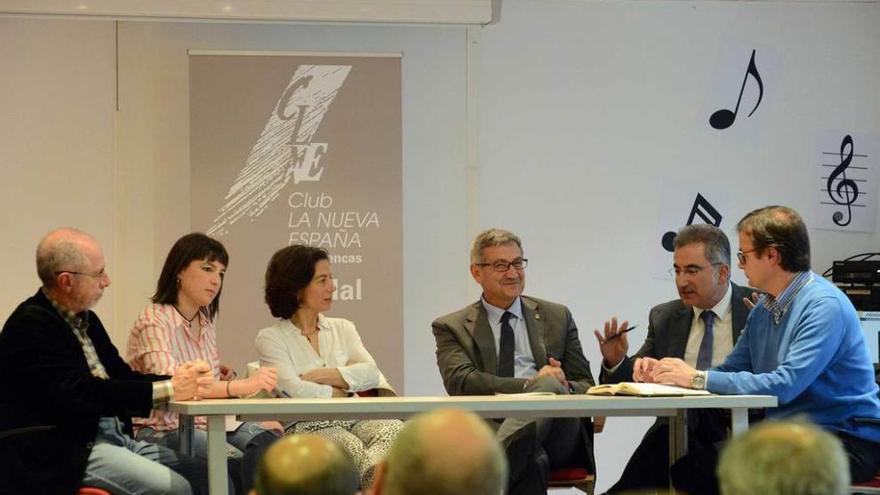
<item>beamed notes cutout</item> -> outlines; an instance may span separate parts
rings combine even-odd
[[[850,167],[854,154],[854,146],[852,137],[848,134],[842,140],[839,153],[840,159],[840,163],[829,175],[827,181],[827,193],[833,202],[846,207],[846,215],[841,211],[837,211],[833,213],[832,218],[833,222],[840,226],[848,226],[852,220],[852,206],[858,198],[860,193],[857,183],[846,176],[846,170]]]
[[[722,216],[714,206],[701,194],[697,193],[685,226],[693,224],[697,216],[708,224],[718,227],[722,220]],[[661,244],[666,251],[670,252],[674,252],[674,243],[677,233],[673,231],[668,231],[662,236]]]
[[[750,74],[753,77],[758,86],[759,91],[757,101],[747,117],[751,117],[760,105],[764,94],[764,87],[762,79],[759,73],[755,62],[756,50],[753,49],[746,73],[744,77],[743,81],[736,105],[734,110],[724,109],[719,109],[712,114],[709,119],[710,126],[715,129],[721,130],[729,128],[736,120],[742,99],[743,93]]]

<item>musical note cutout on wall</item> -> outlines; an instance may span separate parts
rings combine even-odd
[[[853,138],[848,134],[842,140],[839,153],[840,162],[828,176],[825,191],[835,204],[846,206],[846,215],[841,211],[835,211],[832,216],[833,223],[843,227],[849,225],[852,219],[852,207],[859,197],[859,189],[856,181],[846,177],[846,170],[851,166],[854,153]]]
[[[855,132],[851,130],[829,130],[816,132],[815,153],[815,198],[811,203],[811,210],[809,224],[821,229],[856,232],[877,232],[878,199],[878,168],[875,162],[880,153],[880,135],[876,132]]]
[[[755,62],[756,50],[753,49],[746,73],[744,77],[735,108],[733,111],[725,108],[717,110],[710,116],[709,121],[711,127],[715,129],[721,130],[729,128],[735,121],[737,117],[744,92],[749,76],[753,77],[758,86],[758,97],[754,106],[746,117],[751,117],[760,105],[764,94],[764,87],[762,79]]]
[[[685,225],[692,225],[698,216],[703,222],[718,227],[722,220],[722,216],[714,206],[701,194],[697,193],[696,197],[692,206]],[[666,251],[670,252],[674,252],[674,242],[677,235],[676,231],[668,231],[662,236],[661,244]]]

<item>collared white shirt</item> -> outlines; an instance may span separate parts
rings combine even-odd
[[[728,283],[727,292],[714,307],[710,308],[715,314],[713,329],[713,348],[711,365],[716,366],[722,363],[733,348],[734,343],[732,333],[733,328],[731,307],[732,297],[732,291],[730,283]],[[695,306],[692,308],[694,313],[684,355],[684,361],[692,367],[696,367],[697,359],[701,342],[705,333],[705,324],[700,316],[705,310]]]
[[[329,318],[319,314],[318,321],[319,356],[299,328],[289,320],[281,320],[274,325],[260,330],[256,338],[255,344],[261,365],[275,367],[278,372],[278,386],[293,397],[307,397],[327,398],[332,397],[332,386],[301,380],[300,375],[314,369],[323,367],[338,368],[343,378],[349,385],[348,392],[357,392],[380,387],[390,389],[372,357],[363,345],[352,321],[340,318]]]
[[[528,330],[523,316],[521,299],[517,298],[509,308],[503,309],[492,305],[481,297],[481,301],[487,312],[488,320],[494,337],[496,356],[496,363],[500,349],[500,340],[501,318],[506,311],[511,313],[515,316],[508,321],[513,330],[515,342],[514,349],[514,378],[530,378],[538,373],[528,337]]]

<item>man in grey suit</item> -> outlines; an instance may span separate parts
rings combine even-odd
[[[501,229],[490,229],[477,236],[472,246],[470,273],[483,290],[481,299],[461,310],[436,319],[432,324],[439,368],[447,391],[450,395],[483,395],[499,393],[548,392],[559,394],[582,393],[595,383],[583,352],[576,327],[568,307],[523,295],[527,262],[523,255],[521,241],[515,234]],[[595,472],[592,451],[592,426],[590,420],[509,418],[491,425],[497,428],[496,437],[506,449],[510,468],[509,493],[515,495],[545,494],[550,468],[583,466]]]
[[[712,365],[721,363],[731,351],[745,324],[749,310],[744,300],[753,292],[730,282],[730,243],[723,231],[711,225],[697,224],[680,229],[675,241],[673,273],[680,298],[655,306],[650,310],[648,334],[643,345],[634,356],[626,356],[628,348],[627,335],[621,332],[628,326],[626,320],[619,325],[614,318],[605,323],[604,332],[595,331],[603,357],[600,381],[607,384],[633,380],[633,375],[644,376],[657,360],[667,357],[681,358],[698,369],[706,369]],[[668,443],[668,421],[662,417],[650,428],[628,463],[620,479],[607,493],[616,493],[631,490],[668,487],[669,448]],[[704,443],[713,443],[725,439],[727,422],[721,412],[707,410],[688,414],[689,443],[691,448]]]

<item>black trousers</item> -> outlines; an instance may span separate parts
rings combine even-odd
[[[658,418],[645,435],[628,462],[619,480],[606,493],[611,494],[641,490],[665,490],[669,488],[670,479],[669,468],[669,418]],[[706,409],[688,411],[688,451],[692,452],[710,446],[727,438],[727,428],[730,423],[729,411],[725,410]]]

